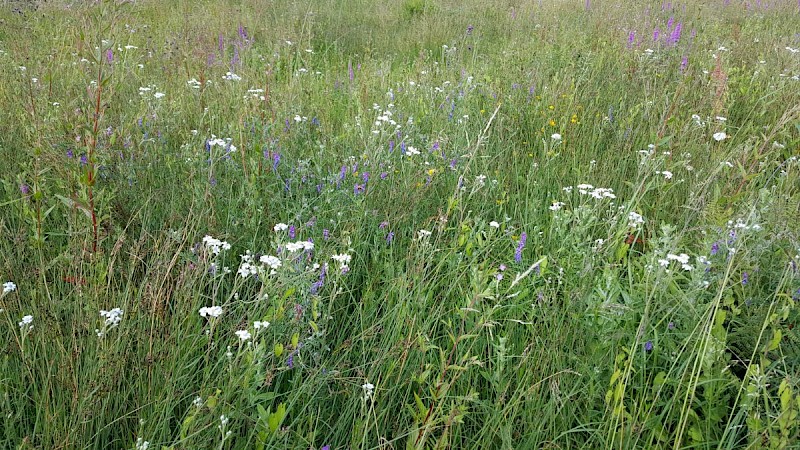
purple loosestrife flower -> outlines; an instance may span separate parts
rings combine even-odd
[[[520,239],[516,248],[514,257],[516,262],[519,263],[522,261],[522,252],[525,246],[527,238],[527,234],[524,232],[521,233]]]
[[[634,31],[630,31],[629,34],[628,38],[628,42],[627,46],[629,49],[632,48],[635,40],[636,32]]]
[[[678,22],[672,32],[670,36],[670,43],[674,45],[678,42],[681,36],[682,25],[681,22]]]
[[[660,31],[659,28],[655,28],[654,32],[653,33],[653,42],[658,41],[660,35]]]

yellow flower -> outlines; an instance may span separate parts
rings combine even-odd
[[[556,125],[556,124],[555,120],[551,119],[550,118],[549,124],[551,127],[555,127]]]
[[[554,105],[549,105],[548,108],[550,110],[554,110]]]

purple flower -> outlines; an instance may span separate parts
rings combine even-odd
[[[287,361],[287,365],[289,369],[293,369],[294,352],[293,352],[288,356]]]
[[[658,41],[660,35],[660,31],[659,28],[656,28],[653,33],[653,41]]]
[[[342,180],[345,178],[347,171],[347,166],[341,166],[339,177],[340,180]]]
[[[653,345],[652,341],[648,340],[644,345],[644,349],[647,353],[648,352],[652,351],[653,347]]]
[[[114,59],[113,51],[110,49],[108,49],[106,53],[107,62],[112,63]]]
[[[716,255],[719,251],[719,242],[714,242],[712,245],[711,250],[711,254],[712,256]]]
[[[276,171],[279,164],[281,160],[281,156],[280,154],[276,152],[273,156],[273,164],[272,166],[274,171]]]
[[[288,233],[290,239],[295,239],[296,235],[296,227],[293,225],[292,224],[289,228]]]
[[[66,156],[69,158],[74,158],[74,151],[72,149],[68,149],[66,153]]]
[[[349,79],[352,83],[354,80],[354,73],[351,61],[348,61],[348,69]]]
[[[327,241],[329,238],[329,230],[327,229],[323,229],[323,234],[322,232],[323,238],[323,240]]]
[[[669,322],[667,327],[668,327],[669,330],[673,330],[675,329],[675,325],[673,321]]]
[[[450,169],[455,170],[456,168],[457,160],[455,158],[450,161],[450,166],[449,164]]]
[[[390,140],[389,143],[389,152],[393,152],[395,145],[395,144],[394,140]]]
[[[749,275],[746,271],[742,273],[742,278],[741,282],[743,286],[747,285],[749,281]]]
[[[82,166],[88,164],[88,158],[84,153],[80,158],[80,163]]]
[[[685,72],[688,65],[688,56],[686,55],[684,55],[681,62],[680,69],[681,73]]]
[[[366,171],[362,173],[362,179],[365,184],[368,183],[370,175],[368,171],[367,173]]]
[[[379,224],[379,229],[383,229],[387,227],[389,225],[388,221],[384,221]]]
[[[365,190],[365,185],[361,184],[355,184],[354,187],[354,194],[356,195],[364,192]]]
[[[381,180],[383,180],[387,178],[388,174],[387,172],[381,172],[380,177]]]
[[[628,41],[628,45],[627,43],[628,48],[632,48],[633,44],[634,44],[636,32],[635,31],[631,31],[629,32]]]
[[[328,445],[326,445],[324,446],[319,450],[330,450],[330,446]]]
[[[30,186],[24,183],[22,184],[21,184],[19,188],[21,193],[26,196],[30,194]]]
[[[387,245],[390,245],[393,241],[393,240],[395,233],[392,231],[391,231],[387,234],[386,239]]]
[[[525,246],[527,238],[527,234],[524,232],[522,232],[517,246],[515,251],[515,255],[514,257],[516,262],[519,263],[522,261],[522,252]]]
[[[469,25],[466,30],[466,34],[469,35],[471,35],[474,29],[473,25]]]

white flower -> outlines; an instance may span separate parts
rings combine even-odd
[[[688,264],[689,262],[689,257],[686,253],[682,253],[678,255],[671,254],[667,254],[667,259],[669,260],[673,260],[677,261],[682,264]]]
[[[727,138],[727,136],[725,132],[718,132],[713,135],[713,139],[719,142]]]
[[[203,317],[212,318],[216,318],[221,315],[223,311],[220,306],[213,306],[209,307],[203,307],[199,309],[199,314]]]
[[[270,326],[270,322],[266,321],[254,321],[253,325],[256,330],[264,328],[265,329]]]
[[[121,316],[123,315],[123,311],[119,308],[114,308],[110,311],[100,310],[100,316],[105,318],[105,327],[112,328],[118,325],[121,320]]]
[[[278,223],[273,228],[275,232],[283,231],[288,229],[288,225],[284,223]]]
[[[269,266],[271,269],[276,270],[282,266],[281,260],[275,256],[271,255],[265,255],[260,257],[260,262]]]
[[[251,334],[248,330],[239,330],[234,333],[239,337],[240,341],[246,341],[250,339],[251,339],[252,335]]]
[[[223,79],[231,81],[240,81],[241,79],[241,77],[231,72],[226,72],[226,75],[223,76]]]
[[[669,180],[673,178],[673,173],[669,171],[662,171],[659,173],[665,177],[665,179]]]
[[[555,133],[551,135],[551,138],[555,141],[560,141],[562,138],[561,134],[557,133]]]
[[[3,294],[6,294],[10,292],[16,291],[17,287],[18,286],[14,283],[10,281],[3,283]]]
[[[375,386],[371,383],[368,382],[364,384],[363,383],[362,387],[364,395],[364,398],[367,399],[372,397]]]
[[[634,228],[638,228],[639,225],[643,224],[645,220],[644,220],[643,216],[634,211],[630,211],[628,215],[628,223],[630,227]]]
[[[18,324],[21,330],[27,327],[29,330],[33,328],[33,325],[31,325],[33,321],[33,316],[31,315],[25,315]]]
[[[151,444],[147,441],[143,440],[143,438],[139,437],[141,438],[137,438],[135,449],[136,450],[148,450],[150,445]]]
[[[549,208],[552,211],[556,211],[561,209],[565,204],[566,203],[560,202],[553,202]]]
[[[166,94],[161,92],[157,92],[154,94],[154,98],[158,99],[163,98]]]
[[[420,240],[424,239],[428,237],[433,233],[427,230],[422,229],[418,231],[418,237]]]
[[[408,145],[406,149],[406,155],[409,156],[419,155],[420,153],[420,151],[416,148],[412,146]]]
[[[499,228],[500,226],[500,224],[496,221],[491,221],[489,224],[490,227],[495,228]]]
[[[302,249],[307,250],[313,250],[314,246],[313,242],[309,241],[298,241],[294,243],[287,243],[285,248],[291,252],[295,252]]]
[[[211,250],[213,254],[218,255],[221,250],[228,250],[232,247],[228,242],[219,240],[207,235],[202,239],[205,246]]]
[[[204,402],[203,401],[201,397],[197,396],[193,401],[193,403],[195,407],[200,408],[202,407]]]
[[[337,254],[330,257],[333,259],[338,262],[344,266],[348,265],[351,261],[352,257],[348,254]]]

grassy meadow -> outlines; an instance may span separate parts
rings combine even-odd
[[[800,4],[793,0],[558,1],[552,0],[339,0],[50,1],[34,8],[17,1],[0,4],[0,424],[0,449],[634,449],[800,449],[800,208]]]

